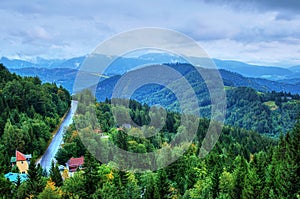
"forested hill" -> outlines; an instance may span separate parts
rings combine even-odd
[[[156,171],[147,171],[143,173],[133,173],[134,166],[125,171],[117,169],[120,154],[113,147],[108,150],[98,150],[111,141],[115,146],[132,153],[143,153],[156,152],[160,150],[155,161],[158,165],[164,165],[181,150],[182,145],[171,146],[171,140],[176,139],[177,135],[189,131],[180,122],[182,115],[175,112],[167,111],[165,123],[161,130],[149,125],[149,106],[130,100],[129,107],[120,106],[115,108],[109,101],[92,104],[81,103],[83,98],[87,101],[94,100],[94,96],[83,93],[76,96],[79,101],[78,110],[74,119],[75,123],[68,128],[64,137],[64,144],[56,156],[59,163],[63,164],[71,157],[79,157],[84,156],[83,170],[78,169],[72,178],[66,174],[64,182],[57,166],[53,164],[48,177],[32,160],[29,166],[29,179],[24,182],[11,183],[0,174],[0,197],[5,198],[110,198],[137,198],[152,199],[176,198],[191,199],[206,198],[221,199],[226,198],[235,199],[260,198],[299,198],[300,182],[299,171],[300,149],[299,145],[300,135],[300,124],[298,123],[292,131],[276,140],[259,134],[255,132],[229,126],[225,126],[214,148],[203,158],[199,158],[199,153],[209,126],[209,120],[201,119],[194,139],[184,154],[171,164]],[[1,165],[0,172],[7,172],[8,168],[10,150],[16,147],[37,156],[43,149],[46,140],[50,137],[49,133],[63,113],[58,111],[61,107],[68,109],[70,98],[67,91],[52,84],[41,84],[38,78],[22,78],[9,72],[1,65],[0,75],[1,79],[1,105],[7,116],[7,121],[0,141]],[[279,107],[284,103],[291,103],[297,100],[293,95],[281,93],[270,93],[265,95],[248,88],[235,88],[227,87],[229,93],[233,95],[240,95],[244,90],[248,94],[231,103],[248,105],[245,101],[266,101],[266,106],[272,109]],[[122,114],[129,112],[133,120],[143,128],[122,127],[120,123],[116,123],[113,114]],[[147,164],[153,163],[153,159],[126,159],[125,164],[131,165],[134,161]],[[111,160],[107,165],[99,161],[92,156],[98,153],[105,159]],[[96,110],[96,115],[91,114],[90,110]],[[146,138],[143,133],[154,136]],[[30,94],[28,86],[35,96]]]
[[[91,104],[87,107],[82,103],[74,122],[81,125],[77,128],[73,125],[68,129],[64,138],[65,145],[59,151],[56,158],[59,162],[63,163],[71,157],[79,157],[85,153],[85,172],[79,172],[72,178],[65,180],[63,184],[58,186],[51,192],[47,192],[47,186],[41,194],[49,193],[58,197],[60,193],[65,198],[138,198],[148,199],[157,198],[176,198],[191,199],[208,198],[215,199],[281,198],[298,198],[300,184],[299,175],[295,174],[299,171],[299,149],[300,128],[299,123],[292,132],[279,139],[279,145],[272,139],[254,132],[228,126],[224,127],[221,135],[213,150],[205,158],[199,158],[199,151],[210,121],[201,118],[195,139],[185,154],[176,161],[166,167],[153,172],[134,173],[130,170],[126,171],[115,169],[119,162],[119,154],[114,149],[101,153],[101,146],[106,146],[108,141],[125,150],[134,153],[143,153],[161,151],[155,159],[156,164],[163,164],[168,161],[178,153],[180,146],[171,146],[170,141],[187,129],[180,127],[180,114],[168,112],[164,127],[160,131],[151,126],[147,126],[149,119],[148,115],[150,107],[146,105],[142,105],[134,101],[130,101],[128,108],[121,106],[117,109],[107,102]],[[140,129],[134,127],[126,128],[118,128],[114,121],[112,113],[119,114],[124,111],[129,112],[134,121],[140,125],[147,124]],[[101,134],[94,131],[94,127],[79,121],[96,120],[89,115],[90,108],[96,109],[97,120],[103,130]],[[104,164],[99,162],[87,152],[82,142],[86,144],[88,150],[93,154],[99,154],[110,157],[111,162]],[[138,162],[148,164],[155,160],[148,158],[138,160]],[[155,133],[149,138],[144,138],[142,133]],[[130,167],[133,161],[129,156],[125,162]],[[104,139],[102,134],[106,135],[110,139]]]
[[[298,94],[293,95],[287,92],[275,92],[271,90],[272,86],[277,84],[267,80],[260,80],[270,82],[269,88],[258,83],[259,79],[252,79],[253,81],[240,75],[222,70],[220,72],[223,79],[227,96],[227,113],[225,123],[231,125],[255,131],[273,136],[279,136],[280,132],[285,133],[292,129],[300,113],[300,98]],[[131,98],[143,103],[150,105],[159,104],[170,110],[179,111],[180,108],[175,95],[169,90],[158,85],[150,84],[142,87],[135,91],[133,97]],[[202,115],[209,118],[210,114],[210,99],[208,90],[204,81],[197,71],[189,64],[170,64],[170,66],[181,73],[194,89],[199,100]],[[114,76],[99,83],[96,92],[96,96],[98,100],[103,101],[107,98],[109,99],[116,84],[121,77],[122,76]],[[258,90],[263,90],[266,92],[258,92]],[[190,102],[186,101],[187,105]],[[284,90],[283,88],[278,90]]]
[[[10,157],[14,155],[16,148],[24,153],[32,154],[36,157],[42,154],[46,148],[48,142],[52,135],[52,133],[59,123],[61,118],[70,107],[71,97],[67,90],[54,84],[47,83],[43,85],[38,77],[22,77],[15,74],[12,74],[0,63],[0,138],[0,152],[1,156],[0,163],[0,174],[8,171],[10,164]]]

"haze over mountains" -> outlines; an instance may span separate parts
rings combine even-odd
[[[287,68],[280,67],[276,66],[266,66],[249,64],[239,61],[227,60],[213,59],[214,62],[219,69],[224,69],[233,72],[235,72],[247,77],[262,78],[272,80],[280,80],[293,79],[300,78],[300,65]],[[79,67],[83,62],[86,57],[84,56],[67,59],[45,59],[38,57],[33,61],[27,61],[19,59],[11,59],[4,57],[0,58],[0,62],[10,69],[38,68],[51,69],[58,68],[62,68],[79,69]],[[130,67],[146,64],[174,63],[187,63],[187,61],[181,57],[165,53],[150,53],[135,57],[120,57],[115,60],[110,66],[111,70],[110,72],[118,74],[122,74]]]
[[[225,85],[236,86],[244,86],[253,88],[259,91],[283,91],[290,92],[294,94],[300,94],[300,66],[295,66],[287,68],[283,68],[274,66],[265,66],[253,65],[237,61],[213,59],[214,62],[219,69],[225,84]],[[80,66],[86,58],[84,56],[67,59],[49,59],[37,58],[33,61],[27,61],[16,59],[9,59],[3,56],[0,60],[10,71],[23,76],[30,76],[34,75],[40,77],[43,82],[54,82],[65,87],[72,93],[73,83]],[[145,65],[171,63],[187,63],[187,61],[178,56],[165,53],[149,53],[141,56],[131,57],[118,57],[109,67],[104,74],[110,77],[117,75],[121,75],[127,72],[133,68],[141,65]]]

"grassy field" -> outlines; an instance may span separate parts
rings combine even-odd
[[[273,110],[271,111],[276,110],[278,109],[278,107],[275,103],[275,101],[268,101],[263,103],[271,109],[269,110]]]

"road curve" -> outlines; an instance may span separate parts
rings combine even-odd
[[[71,105],[71,107],[67,115],[64,119],[59,128],[57,132],[54,136],[51,142],[43,156],[40,159],[37,163],[38,164],[39,163],[42,167],[44,169],[49,172],[49,171],[51,167],[52,160],[56,159],[55,158],[55,156],[63,140],[63,137],[65,129],[73,122],[73,117],[76,111],[78,103],[77,101],[72,100]]]

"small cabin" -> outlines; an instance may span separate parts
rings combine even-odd
[[[16,165],[18,168],[20,173],[23,174],[27,174],[29,168],[30,160],[32,157],[32,155],[30,154],[24,154],[20,152],[17,149],[16,151],[16,155],[15,157],[11,157],[11,166],[14,167]]]
[[[67,169],[69,172],[69,176],[72,177],[74,173],[78,170],[82,170],[83,169],[84,161],[84,157],[82,156],[78,158],[73,158],[72,156],[71,160],[70,158],[66,164]]]

